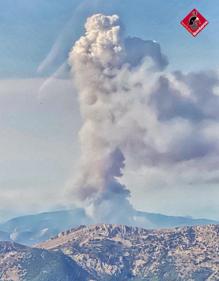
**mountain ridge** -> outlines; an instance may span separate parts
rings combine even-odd
[[[61,233],[56,237],[40,244],[37,247],[49,250],[60,250],[65,254],[77,262],[80,266],[93,275],[95,280],[122,280],[140,280],[149,281],[153,280],[164,281],[179,281],[192,280],[199,281],[204,280],[219,281],[219,225],[193,226],[179,228],[156,230],[150,230],[142,228],[119,225],[99,224],[98,225],[84,226]]]
[[[63,210],[52,212],[39,213],[39,214],[23,216],[11,219],[4,223],[0,224],[0,241],[7,240],[27,245],[32,245],[47,240],[51,237],[56,235],[62,231],[70,229],[76,227],[80,225],[89,225],[94,223],[85,213],[84,209],[77,208],[72,210]],[[136,211],[135,214],[140,221],[139,225],[135,224],[136,226],[153,229],[177,227],[188,225],[201,225],[217,223],[217,221],[210,220],[206,219],[194,219],[186,217],[174,216],[169,216],[158,214]]]
[[[219,281],[219,225],[191,226],[168,229],[154,230],[115,224],[95,224],[88,226],[81,226],[61,232],[56,236],[49,240],[34,246],[33,248],[12,242],[0,242],[0,280],[5,281],[124,281]]]

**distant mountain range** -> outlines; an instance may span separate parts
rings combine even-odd
[[[80,226],[81,225],[88,225],[96,223],[90,219],[85,213],[84,209],[77,208],[72,210],[65,210],[53,212],[42,213],[34,215],[29,215],[15,218],[8,221],[0,225],[0,241],[12,241],[23,244],[27,245],[31,245],[47,240],[52,237],[65,230]],[[135,226],[140,226],[149,229],[169,228],[173,227],[186,226],[202,225],[211,224],[217,224],[218,222],[210,220],[204,219],[195,219],[187,217],[182,217],[168,216],[160,214],[156,214],[144,212],[136,212],[136,216],[140,222],[135,224]]]
[[[0,242],[0,280],[9,281],[121,281],[219,281],[219,225],[196,226],[159,230],[147,230],[140,228],[117,225],[100,224],[87,227],[85,226],[63,232],[55,237],[32,248],[26,246],[22,246],[13,242]]]

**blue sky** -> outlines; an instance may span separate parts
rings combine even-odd
[[[212,69],[218,70],[219,58],[219,21],[218,17],[219,11],[218,0],[204,1],[186,0],[182,1],[174,0],[114,0],[110,1],[96,0],[91,1],[67,0],[21,0],[7,0],[0,3],[0,130],[1,134],[0,147],[0,189],[2,200],[0,209],[4,215],[18,214],[58,208],[62,208],[63,187],[72,175],[78,159],[79,149],[76,136],[80,126],[80,116],[75,91],[69,79],[58,79],[54,78],[47,80],[64,62],[71,47],[76,39],[82,34],[84,22],[87,16],[99,12],[110,14],[115,13],[120,15],[127,36],[136,36],[145,39],[155,40],[160,43],[163,53],[168,56],[169,63],[168,70],[181,70],[185,72]],[[196,187],[176,189],[150,189],[145,191],[143,188],[133,189],[133,204],[143,210],[170,214],[202,216],[219,219],[217,203],[218,191],[217,185],[200,188]],[[196,38],[192,37],[179,23],[192,8],[197,8],[210,22],[206,29]],[[133,182],[128,174],[127,181],[131,182],[131,186],[143,186],[144,179]],[[200,196],[200,204],[194,204],[196,196]],[[167,205],[166,201],[172,202]]]

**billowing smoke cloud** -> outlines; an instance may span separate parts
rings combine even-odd
[[[161,53],[159,45],[155,42],[147,41],[136,38],[124,39],[118,15],[108,16],[97,14],[87,19],[85,26],[85,34],[75,44],[70,54],[70,62],[75,83],[78,89],[80,106],[83,123],[80,133],[81,155],[79,176],[72,186],[72,195],[78,200],[86,204],[88,212],[99,221],[133,223],[135,211],[129,202],[130,192],[121,182],[126,161],[130,161],[134,165],[149,167],[171,167],[178,164],[212,156],[218,149],[218,135],[213,133],[219,116],[217,110],[219,103],[219,96],[215,94],[218,84],[218,76],[214,73],[197,73],[183,74],[179,72],[169,73],[163,70],[167,64],[167,58]]]
[[[99,14],[88,19],[85,26],[86,30],[86,35],[76,42],[70,56],[70,61],[73,67],[74,78],[79,91],[79,97],[81,110],[83,121],[83,126],[80,132],[81,154],[81,159],[80,176],[74,184],[74,191],[79,199],[87,203],[89,212],[108,220],[116,215],[112,215],[113,209],[117,214],[117,218],[123,216],[123,212],[129,212],[132,208],[128,201],[129,192],[123,185],[119,183],[118,178],[122,176],[122,170],[125,164],[125,159],[120,144],[121,139],[117,137],[115,130],[116,125],[122,112],[118,104],[115,103],[118,95],[118,84],[116,80],[125,56],[118,16],[104,16]],[[118,213],[118,205],[121,204],[121,211]]]

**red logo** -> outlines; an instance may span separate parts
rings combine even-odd
[[[194,37],[198,35],[199,31],[200,32],[207,26],[208,22],[198,11],[199,10],[193,9],[181,22],[181,23],[187,30],[187,31],[191,33]]]

